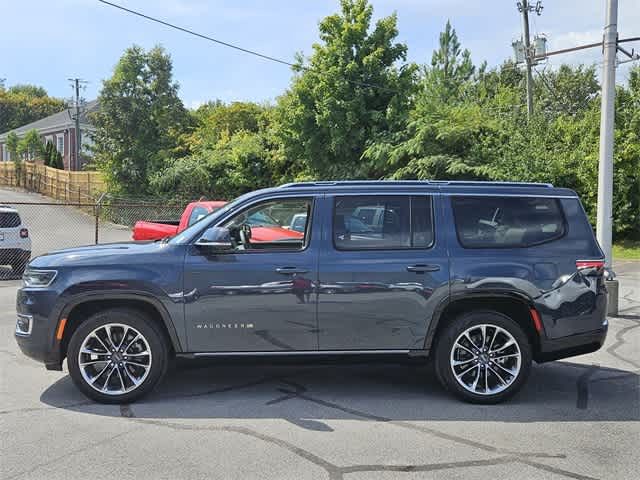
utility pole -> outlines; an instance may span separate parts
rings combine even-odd
[[[80,84],[86,82],[79,78],[68,78],[72,82],[72,88],[74,88],[75,94],[74,104],[75,108],[74,121],[75,119],[75,145],[73,161],[70,165],[70,170],[78,170],[80,166],[81,137],[80,124],[81,107],[80,90]]]
[[[598,188],[597,203],[597,218],[596,229],[598,241],[605,254],[606,267],[611,268],[612,262],[612,228],[613,164],[615,81],[616,56],[618,39],[617,27],[618,7],[618,0],[606,0],[606,10],[603,40],[603,57],[600,136],[599,151]]]
[[[523,24],[523,37],[525,53],[526,73],[526,84],[527,106],[527,113],[529,119],[532,116],[533,112],[533,88],[532,65],[532,54],[530,44],[529,21],[529,15],[528,17],[530,6],[528,0],[522,0],[522,4],[518,3],[518,7],[522,14]]]

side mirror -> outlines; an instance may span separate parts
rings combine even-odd
[[[228,252],[234,250],[234,244],[231,237],[229,229],[222,227],[211,227],[204,232],[200,238],[196,241],[194,245],[199,248],[217,252]]]

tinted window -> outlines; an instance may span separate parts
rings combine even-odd
[[[250,228],[251,235],[248,243],[238,242],[238,250],[294,249],[302,249],[307,244],[309,231],[305,227],[311,212],[312,199],[289,198],[289,199],[270,200],[259,203],[240,212],[223,225],[233,230]],[[303,217],[302,230],[295,230],[291,228],[292,219]]]
[[[507,197],[479,197],[461,196],[452,198],[452,202],[458,238],[462,246],[470,248],[489,248],[524,247],[546,242],[562,237],[565,231],[564,220],[559,202],[555,199],[549,198]]]
[[[306,227],[306,214],[301,214],[299,215],[295,215],[290,226],[290,229],[296,231],[300,232],[304,232]]]
[[[376,249],[428,248],[433,242],[432,210],[430,197],[389,196],[347,196],[345,197],[336,197],[334,205],[333,232],[334,243],[337,249],[345,250]]]
[[[190,226],[197,222],[206,216],[210,213],[207,209],[207,208],[201,206],[198,206],[194,207],[191,213],[189,218],[188,225]]]
[[[20,226],[20,218],[17,212],[0,212],[0,228],[14,228]]]

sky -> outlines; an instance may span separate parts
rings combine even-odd
[[[67,78],[78,77],[88,81],[83,96],[90,101],[98,95],[103,79],[108,78],[123,51],[134,43],[147,49],[159,43],[172,55],[175,79],[180,85],[179,93],[186,106],[193,109],[210,99],[272,101],[288,87],[292,72],[287,66],[266,61],[147,21],[92,0],[0,0],[0,78],[5,78],[6,85],[28,83],[43,86],[51,95],[66,98],[73,94]],[[339,0],[111,0],[122,5],[219,39],[292,62],[296,52],[311,54],[312,45],[318,38],[318,22],[324,17],[339,10]],[[409,61],[428,63],[438,43],[438,35],[449,18],[464,48],[469,48],[475,63],[485,60],[493,67],[512,55],[511,41],[521,36],[522,21],[514,0],[372,0],[375,19],[397,12],[400,40],[408,45]],[[599,41],[603,34],[605,0],[543,0],[542,16],[531,15],[531,34],[546,34],[549,51]],[[619,38],[640,36],[640,0],[619,0]],[[538,68],[555,69],[561,62],[596,64],[600,71],[601,51],[595,48],[551,58]],[[631,62],[617,68],[617,82],[626,81]],[[640,51],[640,43],[626,45]]]

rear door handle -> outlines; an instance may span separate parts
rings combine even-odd
[[[411,265],[407,266],[407,271],[412,272],[420,273],[427,272],[433,272],[441,270],[439,265],[415,264],[417,265]]]
[[[308,269],[293,267],[294,266],[290,267],[279,267],[275,270],[277,273],[286,275],[289,274],[305,274],[309,272],[309,270]]]

